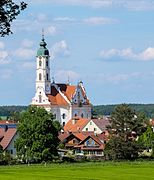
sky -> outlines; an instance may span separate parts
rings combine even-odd
[[[13,34],[0,39],[0,105],[29,105],[35,93],[36,65],[36,53],[41,40],[42,28],[44,29],[45,37],[50,54],[50,59],[51,75],[57,83],[67,83],[69,79],[71,84],[76,85],[79,81],[83,81],[88,97],[93,105],[119,104],[122,103],[154,103],[154,0],[24,0],[28,5],[27,9],[22,12],[12,24],[12,28]]]

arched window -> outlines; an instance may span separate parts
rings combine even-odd
[[[39,95],[39,103],[42,103],[42,95]]]
[[[43,74],[39,73],[39,78],[40,82],[42,79],[42,75]]]
[[[40,59],[39,61],[39,65],[41,68],[42,65],[42,61]]]
[[[62,123],[64,128],[65,125],[65,122]]]
[[[48,82],[49,77],[48,76],[48,72],[46,76]]]
[[[46,65],[48,68],[48,60],[46,60]]]
[[[63,120],[64,119],[66,118],[66,114],[64,112],[62,115]]]

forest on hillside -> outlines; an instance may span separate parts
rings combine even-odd
[[[137,112],[141,112],[145,113],[146,116],[150,118],[154,118],[154,104],[129,104],[129,106]],[[111,114],[116,106],[118,105],[116,104],[114,105],[99,105],[93,106],[92,111],[93,115],[96,116],[111,115]],[[12,115],[15,112],[19,112],[24,111],[26,110],[28,106],[0,106],[0,116],[4,116],[8,117]]]
[[[154,104],[128,104],[129,106],[137,112],[143,112],[146,116],[150,118],[154,118]],[[118,104],[114,104],[116,105],[99,105],[93,106],[93,112],[94,116],[95,114],[99,116],[107,115],[111,115],[113,111]]]
[[[0,116],[7,116],[5,117],[13,116],[11,115],[15,112],[21,112],[27,109],[27,106],[0,106]]]

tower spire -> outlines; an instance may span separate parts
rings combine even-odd
[[[44,28],[42,28],[42,39],[44,42]]]

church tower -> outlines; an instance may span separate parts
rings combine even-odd
[[[51,93],[51,88],[50,71],[50,58],[48,49],[46,48],[47,44],[44,39],[44,34],[42,34],[42,39],[40,43],[40,46],[37,52],[36,61],[36,92],[35,96],[32,100],[32,103],[30,104],[37,105],[49,104],[48,98],[47,95]]]

